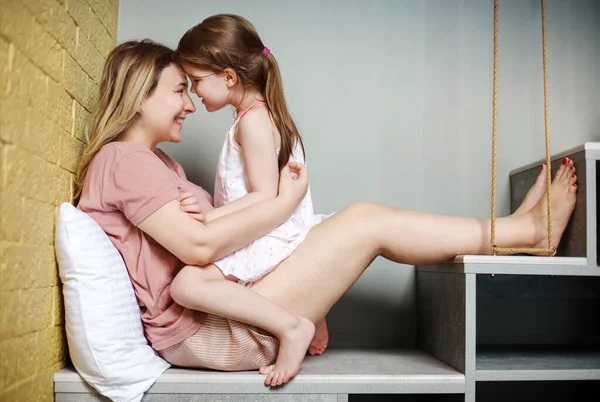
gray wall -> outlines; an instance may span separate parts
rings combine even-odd
[[[227,12],[243,15],[252,21],[281,66],[290,109],[304,136],[316,213],[330,213],[356,200],[365,199],[401,207],[448,214],[488,216],[490,210],[493,0],[474,0],[286,1],[264,0],[260,1],[120,0],[118,43],[128,39],[148,37],[175,47],[182,33],[211,14]],[[500,0],[499,24],[498,161],[498,215],[508,213],[508,171],[544,156],[543,77],[541,71],[541,16],[539,0]],[[547,0],[551,146],[554,153],[600,137],[600,0]],[[359,345],[363,347],[413,345],[415,333],[413,269],[378,259],[330,314],[332,346]],[[225,110],[209,115],[198,102],[199,112],[187,118],[183,143],[160,146],[182,163],[190,179],[212,191],[215,166],[224,135],[232,120],[233,110]]]

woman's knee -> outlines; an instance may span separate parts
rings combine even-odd
[[[367,218],[371,217],[383,209],[382,205],[374,202],[368,201],[359,201],[354,203],[347,207],[348,212],[353,216],[351,217],[358,219],[363,218]]]
[[[382,228],[391,218],[391,208],[384,205],[369,201],[361,201],[351,204],[348,208],[348,219],[351,223],[353,228],[356,228],[355,234],[366,248],[370,245],[373,250],[379,250],[383,241],[382,232]]]

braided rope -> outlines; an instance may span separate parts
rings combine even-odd
[[[495,231],[496,209],[496,156],[497,124],[497,84],[498,44],[498,0],[494,0],[494,22],[493,45],[493,97],[492,136],[492,188],[491,211],[491,242],[492,250],[495,254]]]
[[[546,156],[547,206],[548,248],[500,248],[495,245],[496,196],[496,160],[497,126],[497,72],[498,50],[498,0],[494,0],[494,29],[493,94],[492,145],[492,196],[491,219],[491,244],[493,255],[504,254],[547,254],[552,256],[556,254],[556,249],[552,244],[551,196],[551,157],[550,150],[548,94],[547,54],[546,50],[547,46],[546,33],[546,5],[545,0],[541,0],[542,26],[542,42],[544,82],[544,108],[545,130]]]

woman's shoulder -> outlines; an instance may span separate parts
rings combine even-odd
[[[186,179],[186,176],[182,166],[178,162],[172,158],[164,151],[158,148],[154,149],[154,154],[160,158],[164,163],[170,169],[176,172],[181,178]]]
[[[143,145],[133,142],[120,142],[114,141],[104,145],[100,150],[97,155],[106,158],[112,158],[119,159],[134,154],[143,153],[152,154],[152,151]]]
[[[134,164],[137,162],[142,163],[147,166],[152,163],[157,167],[164,167],[164,163],[161,163],[162,156],[155,152],[149,149],[144,145],[132,142],[118,142],[114,141],[104,145],[98,152],[94,158],[95,162],[103,165],[108,163],[114,167],[125,161]],[[164,155],[166,158],[170,159],[165,153]]]
[[[174,172],[179,176],[185,178],[183,168],[163,151],[157,148],[152,150],[141,144],[130,142],[112,142],[104,145],[96,155],[90,169],[95,170],[94,167],[98,168],[113,175],[119,172],[141,169],[149,174],[152,171],[156,173],[160,171],[166,170]]]

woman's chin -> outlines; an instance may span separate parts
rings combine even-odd
[[[181,142],[182,138],[182,137],[181,133],[172,133],[174,134],[170,135],[166,141],[169,142],[177,143]]]

